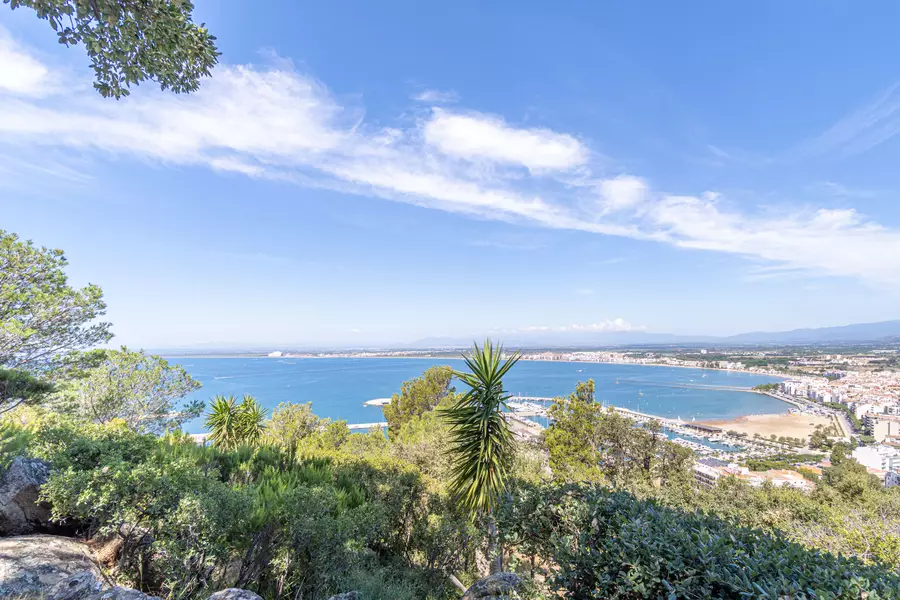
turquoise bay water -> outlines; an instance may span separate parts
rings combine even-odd
[[[392,358],[378,359],[328,358],[300,359],[246,358],[176,358],[169,361],[181,365],[204,386],[190,397],[207,400],[217,394],[241,396],[246,393],[255,396],[270,412],[279,402],[312,403],[313,410],[318,416],[345,420],[349,423],[365,423],[383,421],[380,408],[363,406],[362,402],[375,398],[389,397],[400,389],[402,382],[419,375],[430,366],[446,364],[458,369],[464,369],[462,360]],[[517,395],[551,397],[571,393],[577,382],[594,378],[597,401],[661,416],[686,419],[725,419],[750,414],[787,412],[789,405],[768,396],[747,392],[667,387],[681,385],[743,387],[778,381],[773,377],[733,372],[650,366],[586,363],[520,361],[505,379],[508,391]],[[184,429],[191,433],[203,432],[203,421],[201,417],[186,424]]]

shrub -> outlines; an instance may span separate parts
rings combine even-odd
[[[857,560],[813,550],[756,529],[737,526],[713,516],[698,512],[686,513],[663,506],[654,501],[637,499],[629,494],[596,487],[565,486],[521,489],[501,513],[500,527],[508,539],[529,544],[550,568],[551,589],[570,598],[589,599],[687,598],[856,599],[900,598],[900,576],[877,565],[865,565]]]

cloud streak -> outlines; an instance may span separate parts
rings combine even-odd
[[[861,154],[900,134],[900,82],[890,87],[869,104],[844,117],[818,136],[804,142],[794,149],[789,155],[793,158],[812,158],[833,155],[848,157]]]
[[[582,136],[541,127],[522,127],[501,116],[435,107],[398,127],[373,126],[366,121],[363,107],[340,102],[323,83],[281,61],[268,68],[245,65],[220,65],[196,94],[178,97],[144,87],[119,103],[101,99],[89,89],[62,94],[52,88],[47,74],[56,72],[0,32],[0,150],[17,151],[52,147],[80,151],[80,155],[121,155],[168,164],[199,166],[249,177],[282,179],[303,185],[324,187],[488,219],[653,241],[680,248],[733,254],[787,268],[852,278],[900,290],[900,231],[874,223],[852,209],[798,209],[762,214],[743,211],[714,194],[674,195],[655,191],[645,179],[631,174],[608,174]],[[894,115],[890,93],[879,105],[856,119],[859,124],[885,122]],[[854,138],[846,127],[828,137],[841,143]]]

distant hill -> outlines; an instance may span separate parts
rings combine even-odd
[[[489,336],[510,348],[542,349],[547,348],[592,348],[636,346],[683,346],[794,345],[840,343],[900,343],[900,320],[775,332],[753,332],[724,337],[682,335],[641,331],[538,331],[494,333]],[[293,344],[277,343],[240,346],[223,342],[188,345],[175,348],[155,349],[159,353],[171,355],[202,354],[230,354],[253,353],[267,354],[273,350],[290,351],[324,351],[349,348],[349,345],[308,344],[300,343]],[[473,341],[480,343],[485,339],[484,333],[467,336],[433,336],[410,342],[391,342],[354,346],[353,350],[374,349],[418,350],[470,348]]]
[[[833,342],[864,342],[895,341],[900,335],[900,320],[893,320],[880,322],[818,328],[799,329],[782,332],[755,332],[736,335],[719,339],[723,342],[738,344],[759,344],[763,343],[786,344],[813,344]]]
[[[679,335],[674,334],[643,332],[561,332],[543,331],[500,334],[491,336],[509,347],[546,348],[577,347],[581,348],[596,347],[687,344],[706,345],[808,344],[868,342],[885,342],[896,343],[900,338],[900,320],[817,328],[800,329],[778,332],[753,332],[724,337]],[[469,347],[473,341],[481,342],[485,335],[469,337],[431,337],[418,340],[402,347],[413,349],[452,348]]]

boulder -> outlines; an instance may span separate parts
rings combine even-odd
[[[50,521],[50,507],[37,502],[40,486],[47,481],[50,471],[49,465],[42,460],[16,456],[0,481],[0,535],[20,535],[31,532]]]
[[[361,594],[357,591],[351,591],[332,596],[327,600],[362,600]]]
[[[58,582],[46,595],[46,600],[161,600],[157,597],[148,595],[133,589],[116,586],[108,587],[91,572],[87,571],[82,571]]]
[[[227,588],[211,595],[209,600],[263,600],[260,596],[250,591],[237,588]]]
[[[32,535],[4,538],[0,538],[0,598],[13,598],[35,596],[44,597],[50,588],[62,580],[77,572],[88,571],[98,581],[102,581],[102,575],[89,550],[83,543],[73,539],[47,535]]]
[[[517,591],[523,583],[521,578],[517,575],[513,573],[498,573],[479,580],[468,589],[463,596],[461,600],[491,599],[492,600],[511,600],[518,597]]]

